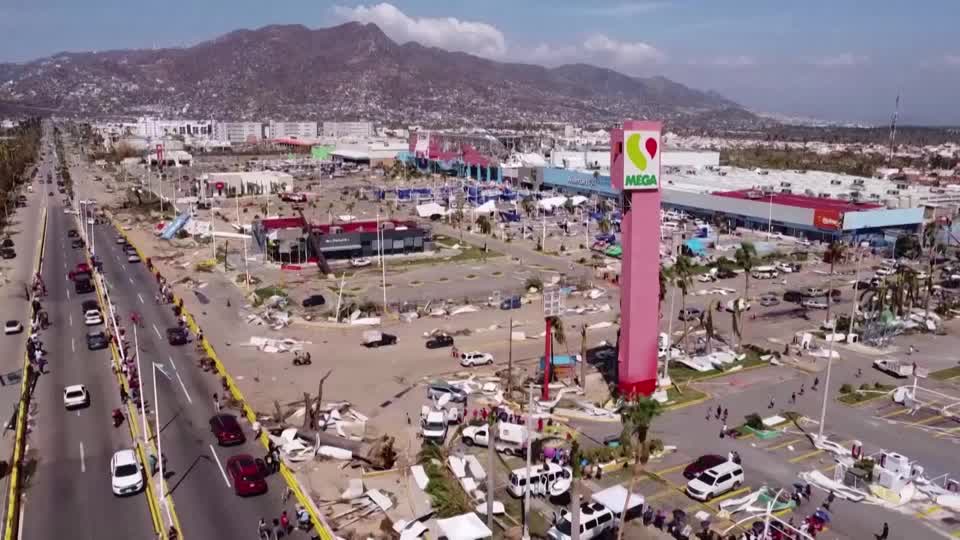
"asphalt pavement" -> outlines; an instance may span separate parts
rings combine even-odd
[[[139,344],[144,396],[149,401],[153,401],[154,383],[151,366],[156,365],[156,389],[161,428],[160,445],[168,465],[167,486],[186,538],[255,538],[259,518],[273,520],[285,508],[293,522],[293,499],[282,505],[281,497],[286,485],[278,474],[269,476],[269,493],[255,497],[242,498],[235,495],[225,468],[229,457],[240,454],[262,457],[266,450],[255,440],[246,421],[241,421],[248,439],[245,444],[228,448],[219,447],[209,427],[209,420],[216,413],[212,394],[224,395],[218,378],[199,369],[194,342],[179,346],[170,345],[166,339],[166,329],[178,325],[171,305],[158,305],[153,298],[158,290],[156,279],[142,262],[129,263],[121,245],[116,244],[117,232],[110,225],[96,225],[95,230],[95,252],[103,261],[104,276],[111,299],[117,308],[128,335],[132,334],[131,314],[135,311],[143,318],[143,326],[136,331]],[[148,404],[149,422],[154,423],[154,405]],[[224,410],[242,419],[241,411]]]
[[[47,372],[39,377],[33,399],[37,411],[35,427],[29,438],[27,460],[36,460],[35,470],[26,483],[21,514],[22,538],[123,539],[154,538],[152,521],[144,493],[122,498],[112,494],[109,464],[114,451],[133,447],[127,427],[114,428],[110,416],[112,409],[119,406],[119,397],[108,349],[88,351],[85,337],[88,329],[103,329],[102,325],[86,327],[80,305],[84,300],[96,299],[96,294],[77,295],[67,277],[67,269],[84,260],[83,249],[72,249],[66,231],[76,226],[74,216],[64,214],[58,203],[49,206],[45,257],[42,273],[48,293],[41,304],[50,317],[51,327],[39,333],[48,358]],[[63,388],[74,384],[84,384],[91,396],[90,407],[68,412],[63,405]],[[19,343],[11,357],[22,358]]]

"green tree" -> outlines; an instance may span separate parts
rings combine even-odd
[[[672,268],[672,272],[675,278],[674,285],[681,291],[681,312],[684,313],[683,321],[684,325],[683,346],[684,352],[688,351],[687,335],[689,331],[688,317],[686,317],[686,297],[692,284],[693,266],[688,257],[680,254]],[[673,312],[668,316],[673,317]]]
[[[621,406],[620,413],[623,424],[622,444],[632,444],[635,451],[635,462],[629,488],[624,503],[624,508],[621,515],[626,516],[626,512],[629,507],[630,498],[641,476],[644,467],[649,460],[650,450],[648,439],[648,434],[654,419],[662,413],[659,402],[645,397],[640,397],[632,401],[625,403]],[[618,533],[618,540],[622,540],[624,527],[620,527]]]
[[[598,227],[602,234],[608,234],[612,227],[610,222],[608,218],[604,215],[598,223]]]
[[[735,251],[735,262],[744,270],[745,288],[743,300],[743,304],[749,301],[750,276],[752,269],[757,261],[757,254],[755,246],[749,242],[743,242],[739,248]],[[738,349],[741,345],[744,332],[743,321],[739,314],[741,303],[738,299],[734,299],[734,324],[738,331],[734,331],[738,338]]]
[[[846,246],[842,243],[837,241],[832,241],[825,252],[825,259],[829,260],[830,268],[830,283],[832,286],[832,277],[834,273],[835,265],[843,260]],[[826,299],[827,307],[825,320],[829,321],[830,319],[832,303],[832,295],[830,290],[828,290]]]

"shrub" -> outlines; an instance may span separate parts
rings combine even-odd
[[[664,444],[662,440],[658,438],[654,438],[649,441],[649,449],[651,454],[657,453],[663,451],[664,447]]]
[[[859,386],[859,390],[866,391],[868,391],[872,389],[872,385],[868,383],[864,383]]]
[[[532,288],[536,289],[538,291],[543,291],[543,281],[538,277],[534,276],[529,278],[525,282],[524,289],[528,290]]]
[[[838,391],[842,394],[848,394],[852,392],[853,392],[853,388],[851,384],[845,383],[844,384],[843,383]]]
[[[879,390],[885,389],[883,388],[885,387],[882,383],[878,382],[875,382],[873,386],[874,386],[874,389]]]
[[[756,430],[760,430],[764,429],[763,423],[762,419],[760,415],[756,413],[751,413],[745,417],[745,425],[751,428]]]

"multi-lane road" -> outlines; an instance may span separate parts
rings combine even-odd
[[[46,184],[31,204],[48,204],[47,239],[42,274],[49,290],[42,307],[50,314],[52,327],[40,335],[49,358],[48,373],[41,376],[33,399],[37,407],[36,425],[29,439],[30,454],[38,463],[23,496],[22,538],[155,538],[152,520],[144,493],[122,498],[111,494],[109,462],[114,451],[133,446],[127,426],[114,428],[110,411],[120,406],[119,388],[111,367],[110,349],[88,351],[86,331],[104,326],[86,327],[80,303],[97,298],[95,293],[78,295],[67,273],[85,258],[84,248],[72,248],[68,230],[77,229],[84,234],[75,214],[65,212],[59,196],[48,197]],[[294,522],[293,501],[281,502],[285,484],[277,474],[268,477],[269,493],[249,498],[236,497],[226,468],[229,457],[240,454],[262,457],[265,450],[242,421],[248,440],[242,445],[226,448],[218,446],[208,424],[215,411],[212,394],[221,392],[218,378],[199,369],[194,344],[171,346],[166,339],[166,329],[177,324],[170,305],[156,305],[157,281],[142,263],[129,263],[111,225],[94,225],[91,239],[97,256],[103,261],[103,280],[131,340],[133,331],[130,315],[137,311],[144,323],[137,331],[144,392],[151,430],[159,410],[160,433],[159,442],[167,464],[165,492],[155,491],[158,497],[170,497],[185,538],[256,538],[258,519],[273,520],[285,509]],[[68,412],[63,405],[63,387],[83,383],[92,396],[90,407]],[[169,512],[161,511],[164,530],[171,524]],[[158,403],[152,403],[155,389]]]

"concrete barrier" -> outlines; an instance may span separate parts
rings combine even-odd
[[[32,393],[30,386],[32,378],[28,375],[31,367],[28,354],[24,351],[23,376],[21,385],[14,443],[14,450],[10,468],[10,477],[4,533],[4,540],[13,540],[19,537],[20,515],[20,476],[22,472],[22,462],[25,450],[26,436],[26,427]],[[35,273],[39,273],[42,269],[47,221],[47,213],[45,207],[42,211],[41,226],[41,231],[34,268]],[[34,319],[31,315],[27,335],[33,334],[33,323]]]

